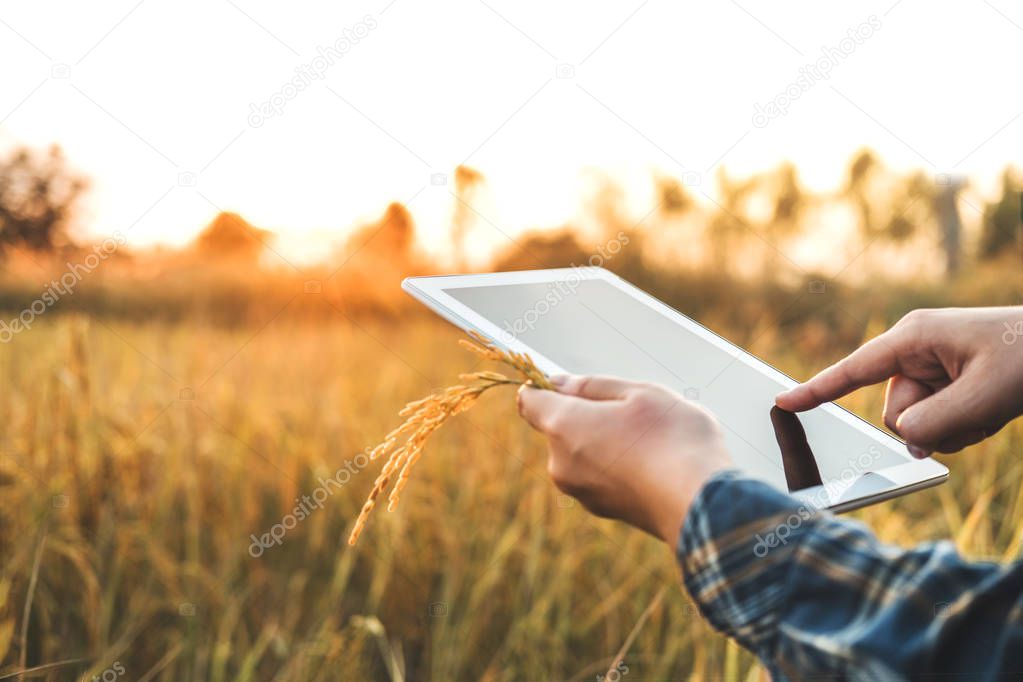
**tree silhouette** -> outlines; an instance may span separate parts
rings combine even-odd
[[[466,241],[469,233],[476,222],[477,216],[476,209],[472,206],[479,191],[485,183],[485,178],[481,173],[467,166],[460,165],[456,168],[454,180],[455,190],[455,201],[451,232],[453,253],[456,265],[459,270],[465,271],[469,266],[466,247]]]
[[[875,235],[874,216],[870,194],[869,184],[880,164],[873,152],[868,149],[863,149],[856,153],[850,163],[845,184],[841,194],[851,202],[855,207],[859,216],[859,228],[864,237],[870,239]]]
[[[934,214],[937,220],[941,234],[941,242],[945,254],[946,266],[946,276],[951,278],[959,271],[961,263],[961,242],[962,224],[957,204],[958,193],[965,184],[965,180],[946,176],[943,182],[939,183],[932,195],[932,203]]]
[[[920,226],[933,225],[944,255],[946,276],[951,278],[959,271],[962,259],[962,224],[958,209],[958,196],[966,181],[959,177],[946,175],[935,178],[918,171],[902,176],[897,175],[882,165],[870,150],[862,150],[855,155],[850,163],[845,184],[840,195],[853,204],[858,214],[861,237],[868,245],[878,240],[900,245],[908,242],[920,233]]]
[[[1011,169],[1007,168],[1003,173],[1002,180],[1001,195],[997,202],[986,204],[984,212],[979,256],[983,259],[993,259],[1012,248],[1023,249],[1023,226],[1023,212],[1021,190],[1021,184]]]
[[[536,231],[527,233],[518,237],[515,244],[504,248],[495,255],[491,268],[498,271],[527,270],[531,269],[578,266],[586,266],[591,254],[580,244],[576,231],[569,226],[555,231]]]
[[[12,246],[22,246],[38,250],[49,250],[70,242],[67,230],[75,202],[86,186],[86,182],[69,170],[59,146],[54,145],[44,155],[25,148],[15,149],[7,159],[0,159],[0,252]]]
[[[238,214],[230,212],[221,212],[205,227],[195,240],[195,247],[200,256],[216,260],[232,259],[255,263],[264,250],[266,241],[273,233],[254,227]]]
[[[360,261],[368,263],[374,268],[389,266],[406,268],[415,263],[414,249],[416,237],[415,223],[408,209],[401,203],[394,202],[389,205],[380,219],[359,228],[348,237],[343,251],[345,259],[358,256]]]
[[[771,180],[773,199],[773,214],[771,220],[772,228],[771,233],[778,236],[787,236],[798,232],[801,215],[807,203],[807,199],[799,182],[797,171],[791,163],[783,163],[772,175]]]
[[[765,236],[771,247],[767,250],[764,265],[766,273],[776,272],[781,254],[780,250],[782,241],[799,233],[801,229],[803,213],[809,202],[808,198],[801,185],[795,167],[787,161],[761,180],[769,194],[772,206],[770,219],[764,229]]]
[[[729,177],[724,167],[719,167],[716,177],[720,202],[715,202],[718,209],[712,216],[708,225],[708,235],[713,266],[719,272],[728,274],[732,272],[731,266],[735,260],[732,256],[741,242],[741,238],[751,226],[749,217],[745,215],[745,205],[748,198],[755,189],[758,182],[756,178],[750,178],[738,180]]]
[[[695,203],[693,199],[687,192],[684,186],[677,178],[669,176],[655,177],[655,189],[657,198],[659,202],[660,212],[664,217],[675,217],[683,215],[693,208]]]

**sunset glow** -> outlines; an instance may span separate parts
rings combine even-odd
[[[627,187],[630,210],[638,219],[653,206],[650,179],[653,172],[689,178],[701,202],[716,195],[714,173],[721,165],[737,176],[764,170],[786,158],[795,162],[805,185],[820,190],[836,188],[855,149],[868,145],[895,168],[966,174],[975,179],[974,192],[988,196],[1003,166],[1023,163],[1023,100],[1001,76],[1005,65],[1023,63],[1023,15],[987,4],[924,7],[911,2],[826,7],[813,3],[684,5],[648,2],[631,5],[445,3],[396,2],[278,4],[267,2],[109,3],[99,8],[71,3],[35,3],[6,13],[0,26],[0,55],[6,86],[0,94],[0,146],[61,144],[70,160],[93,183],[75,230],[94,237],[130,229],[131,246],[186,243],[221,210],[236,211],[260,227],[276,232],[281,253],[299,261],[321,260],[358,224],[375,220],[392,200],[408,203],[426,249],[441,254],[455,203],[451,178],[460,163],[476,169],[487,179],[478,199],[482,244],[495,249],[526,228],[551,227],[580,218],[593,173],[613,175]],[[755,114],[789,91],[785,113],[757,121]]]

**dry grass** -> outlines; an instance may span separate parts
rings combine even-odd
[[[412,469],[422,454],[428,438],[451,418],[471,408],[486,391],[497,387],[531,385],[548,390],[553,388],[547,378],[536,366],[529,355],[502,350],[478,333],[470,331],[471,340],[461,339],[458,343],[482,359],[502,363],[516,370],[521,376],[520,380],[511,379],[500,373],[489,371],[461,374],[459,379],[468,383],[454,385],[420,399],[408,403],[398,414],[407,419],[386,436],[383,442],[370,450],[369,460],[373,461],[384,455],[388,457],[363,506],[348,540],[350,547],[356,544],[379,497],[397,471],[397,479],[389,496],[388,511],[392,512],[396,509],[401,493],[408,481]],[[407,435],[404,444],[396,448],[398,440]]]
[[[0,351],[5,394],[0,410],[0,674],[81,657],[85,663],[59,665],[36,680],[90,679],[119,660],[128,679],[186,682],[204,680],[591,680],[609,670],[620,654],[631,672],[625,680],[756,679],[754,659],[709,629],[681,591],[674,559],[657,542],[617,524],[593,517],[558,493],[545,474],[545,443],[515,416],[511,401],[483,400],[430,438],[431,457],[422,458],[396,512],[374,517],[373,541],[343,547],[374,478],[363,470],[257,560],[248,554],[249,535],[262,533],[347,459],[394,426],[391,406],[431,392],[464,369],[465,355],[452,351],[457,334],[446,326],[419,320],[397,326],[364,322],[305,325],[279,318],[264,329],[96,320],[85,326],[54,314]],[[855,512],[886,541],[907,544],[950,537],[970,556],[1003,559],[1016,554],[1023,517],[1023,424],[1013,424],[991,441],[944,460],[954,469],[948,484]],[[758,337],[752,349],[794,375],[804,376],[848,348],[851,342],[802,345],[796,332],[769,334],[718,324],[720,330]],[[872,388],[847,403],[859,414],[879,416],[881,391]],[[889,320],[873,320],[862,333],[873,334]]]

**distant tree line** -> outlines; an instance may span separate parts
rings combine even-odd
[[[842,187],[831,197],[806,192],[793,165],[786,163],[773,170],[737,180],[719,169],[716,179],[717,197],[701,203],[679,178],[657,178],[659,231],[696,213],[707,243],[706,263],[726,274],[734,266],[736,249],[749,242],[751,229],[768,245],[777,245],[808,231],[809,210],[830,202],[850,206],[863,243],[908,244],[912,239],[934,240],[944,255],[944,271],[954,277],[964,261],[963,230],[960,209],[965,179],[947,175],[928,176],[918,171],[903,176],[885,167],[871,150],[862,150],[851,158]],[[72,171],[59,147],[54,146],[43,152],[18,147],[0,158],[0,256],[11,247],[47,251],[73,244],[68,232],[87,182]],[[1023,223],[1020,204],[1021,180],[1012,169],[1003,171],[999,197],[983,207],[969,206],[982,214],[976,257],[984,261],[1012,255],[1023,259]],[[577,231],[569,226],[558,232],[526,235],[513,249],[524,253],[499,255],[495,267],[539,267],[587,254],[577,241]],[[452,257],[461,269],[468,268],[467,238],[480,216],[473,203],[485,190],[486,178],[474,169],[459,166],[455,174],[455,202],[451,225]],[[251,226],[236,214],[221,214],[202,232],[195,246],[202,253],[239,253],[255,260],[270,234]],[[644,234],[623,212],[621,191],[609,183],[595,199],[593,210],[609,235],[626,229],[635,246],[656,234]],[[373,252],[387,249],[389,242],[380,235],[392,233],[394,225],[407,227],[398,250],[409,251],[415,232],[406,210],[397,215],[392,206],[383,223],[387,230],[372,226]],[[764,271],[773,271],[781,254],[780,248],[764,249]],[[534,262],[538,253],[548,262]]]

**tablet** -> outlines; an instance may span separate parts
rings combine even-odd
[[[593,267],[499,273],[407,278],[402,288],[436,312],[463,330],[475,330],[508,350],[528,353],[545,374],[602,374],[661,384],[706,407],[720,420],[728,448],[738,468],[800,498],[809,506],[844,511],[944,482],[949,470],[932,459],[918,460],[909,455],[903,442],[831,402],[799,415],[783,411],[773,405],[776,394],[797,384],[793,379],[607,270]]]

